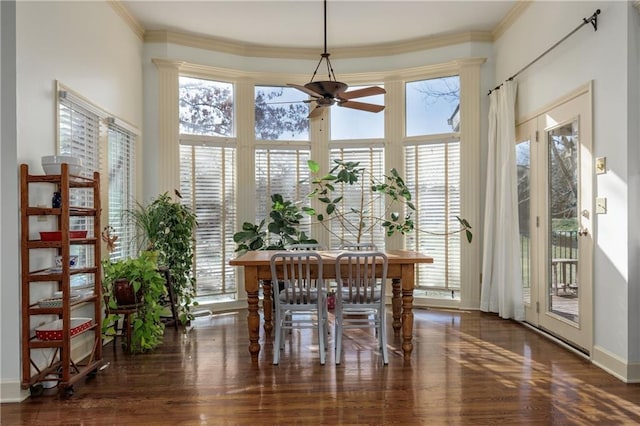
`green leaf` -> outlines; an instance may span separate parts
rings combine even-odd
[[[317,174],[319,172],[320,168],[319,164],[317,162],[312,160],[308,160],[307,164],[309,169],[313,174]]]
[[[470,243],[472,242],[472,238],[473,236],[471,231],[467,230],[465,231],[468,242]]]

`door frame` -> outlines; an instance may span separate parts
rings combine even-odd
[[[529,139],[531,172],[530,187],[530,233],[531,237],[530,262],[531,297],[529,303],[525,300],[525,321],[535,327],[545,331],[585,353],[591,354],[593,343],[593,253],[595,229],[594,196],[593,190],[595,178],[594,171],[592,115],[592,82],[589,82],[543,108],[525,119],[517,120],[516,129],[516,144]],[[578,152],[578,161],[580,187],[577,210],[580,229],[586,229],[588,234],[578,237],[579,256],[578,267],[578,274],[580,278],[579,299],[579,317],[577,323],[548,311],[549,267],[547,260],[549,245],[547,171],[548,166],[547,143],[547,131],[563,123],[570,122],[577,118],[578,122],[580,148]],[[560,115],[564,120],[553,120]]]

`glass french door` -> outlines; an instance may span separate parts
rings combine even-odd
[[[586,85],[539,115],[517,125],[516,153],[520,228],[520,246],[523,280],[523,295],[526,308],[526,321],[587,353],[591,352],[592,338],[592,321],[593,197],[593,165],[591,129],[590,85]]]

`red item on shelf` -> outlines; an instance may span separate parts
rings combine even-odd
[[[36,338],[47,341],[54,340],[61,340],[63,336],[63,321],[59,318],[58,320],[48,323],[36,328]],[[73,336],[86,330],[92,326],[92,318],[71,318],[70,325],[70,335]]]
[[[42,241],[60,241],[62,237],[61,231],[41,231],[40,236]],[[85,238],[87,234],[87,230],[81,230],[77,231],[70,231],[68,236],[72,239],[81,239]]]

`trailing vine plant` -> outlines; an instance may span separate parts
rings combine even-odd
[[[108,259],[102,261],[103,274],[104,278],[102,282],[104,300],[108,307],[113,310],[119,307],[114,296],[114,284],[117,280],[124,279],[132,285],[134,293],[143,295],[132,321],[131,348],[126,348],[133,353],[145,352],[153,349],[163,341],[164,325],[160,318],[165,309],[159,301],[166,295],[166,289],[164,277],[158,271],[158,252],[144,251],[136,258],[112,261]],[[121,319],[119,314],[109,313],[102,323],[102,335],[112,337],[115,333],[115,324]]]

